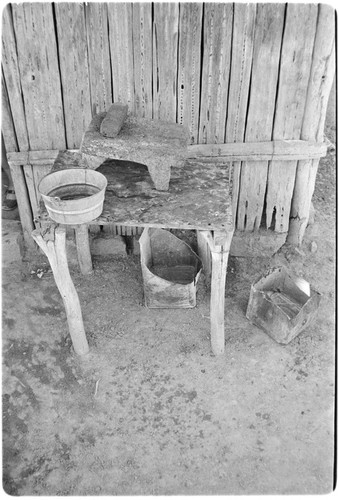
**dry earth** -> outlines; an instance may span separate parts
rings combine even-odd
[[[138,255],[95,259],[93,276],[83,276],[73,267],[72,274],[80,299],[91,352],[87,359],[81,360],[73,354],[67,329],[65,312],[51,273],[44,263],[29,261],[19,269],[3,269],[3,489],[10,495],[45,495],[299,494],[326,493],[332,491],[334,464],[335,262],[335,154],[333,150],[321,163],[314,200],[316,212],[314,224],[308,228],[301,251],[286,247],[272,258],[240,259],[230,257],[226,290],[226,321],[227,339],[225,356],[215,357],[210,352],[209,329],[209,291],[202,276],[197,289],[197,308],[189,310],[150,310],[143,307],[141,274]],[[323,295],[316,320],[288,345],[279,345],[245,318],[251,283],[271,265],[282,263],[303,276]],[[331,141],[335,140],[334,124],[327,126],[327,134]],[[42,268],[44,272],[40,278],[30,271]]]

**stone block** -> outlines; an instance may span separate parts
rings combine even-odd
[[[128,161],[146,165],[156,189],[168,191],[171,167],[182,167],[187,159],[189,139],[189,132],[187,128],[179,124],[155,120],[149,120],[129,115],[119,133],[115,138],[105,137],[100,133],[101,124],[106,116],[106,113],[100,113],[94,117],[83,137],[80,150],[83,158],[87,161],[89,168],[97,168],[107,159],[114,159]]]

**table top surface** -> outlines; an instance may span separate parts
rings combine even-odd
[[[107,160],[96,170],[106,176],[108,182],[105,194],[103,213],[92,223],[99,224],[113,223],[117,225],[131,226],[210,230],[225,232],[233,230],[232,201],[230,193],[230,178],[231,172],[230,165],[217,165],[187,161],[183,167],[172,167],[169,191],[156,191],[146,166],[132,162],[116,160]],[[68,168],[83,168],[87,165],[82,159],[80,154],[62,150],[58,155],[52,171]],[[41,210],[41,219],[48,219],[47,211]]]

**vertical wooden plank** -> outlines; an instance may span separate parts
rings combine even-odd
[[[107,3],[87,3],[85,6],[85,12],[87,36],[91,97],[92,109],[92,115],[108,110],[112,103],[112,89],[109,47],[107,9]]]
[[[80,224],[74,226],[75,232],[75,237],[77,252],[78,261],[81,273],[85,275],[92,273],[93,269],[90,249],[89,238],[88,224]]]
[[[29,249],[35,249],[35,245],[31,235],[32,230],[34,229],[30,201],[23,170],[21,166],[14,166],[9,162],[8,162],[14,187],[16,194],[20,219],[25,243]],[[8,152],[12,152],[17,151],[18,147],[16,139],[7,92],[6,86],[2,75],[2,134],[4,141],[4,146]],[[1,154],[5,154],[3,150]]]
[[[179,57],[177,93],[178,97],[177,114],[177,122],[186,126],[190,131],[190,144],[197,143],[198,137],[200,94],[201,42],[202,14],[203,6],[198,3],[182,3],[180,7],[179,32]]]
[[[305,107],[307,87],[310,72],[318,11],[317,4],[287,4],[286,20],[282,48],[279,84],[273,133],[273,140],[294,139],[300,139],[302,120]],[[273,222],[276,232],[288,232],[291,202],[293,193],[297,161],[272,161],[269,165],[266,200],[266,224],[269,228]]]
[[[301,138],[305,140],[312,140],[323,141],[323,136],[327,105],[335,72],[335,11],[331,6],[320,3],[310,77],[308,85],[305,112],[303,119]],[[292,244],[301,245],[308,221],[312,196],[314,191],[316,176],[319,160],[311,161],[298,161],[291,211],[291,217],[287,241]]]
[[[20,219],[22,226],[24,240],[27,247],[31,249],[35,249],[35,245],[32,239],[31,234],[34,228],[32,214],[26,185],[24,176],[23,171],[21,166],[13,165],[8,161],[14,186],[17,200]]]
[[[201,90],[200,118],[199,129],[199,143],[223,143],[225,139],[228,88],[232,39],[233,9],[233,4],[229,3],[206,3],[204,11],[204,34]]]
[[[257,12],[254,43],[250,95],[245,137],[246,142],[253,142],[271,140],[280,54],[285,8],[284,4],[257,4]],[[268,161],[258,162],[244,162],[242,166],[237,217],[238,229],[252,231],[260,227],[264,204],[266,188]]]
[[[133,39],[134,61],[134,74],[135,96],[135,112],[138,117],[152,119],[152,7],[151,3],[133,3]]]
[[[107,4],[109,27],[109,37],[113,83],[113,101],[127,104],[130,112],[134,113],[135,108],[134,89],[133,47],[132,28],[132,3],[123,3],[113,2]]]
[[[52,3],[24,3],[20,4],[12,4],[15,33],[17,44],[18,58],[27,124],[28,133],[31,150],[56,149],[64,149],[66,145],[59,69],[52,7]]]
[[[8,3],[3,10],[2,19],[2,68],[3,72],[2,77],[2,94],[3,102],[2,106],[3,118],[3,127],[2,128],[7,152],[17,151],[17,149],[12,149],[16,140],[20,151],[27,151],[29,147],[28,135],[26,123],[26,119],[23,101],[19,67],[17,57],[16,44],[12,19],[11,8]],[[16,138],[10,139],[10,131],[15,133]],[[10,130],[5,125],[11,122],[13,125]],[[6,86],[6,95],[4,95],[5,84]],[[8,117],[13,116],[13,120]]]
[[[153,118],[176,123],[177,87],[177,67],[178,33],[179,7],[177,3],[154,3],[153,44]]]
[[[228,109],[226,125],[226,143],[244,141],[245,125],[247,110],[252,61],[256,8],[256,4],[246,4],[234,3],[233,29],[232,42],[231,67],[228,100]],[[239,190],[241,166],[241,162],[233,162],[232,191],[232,208],[235,219],[237,213]]]
[[[4,141],[6,152],[14,152],[18,150],[16,135],[14,127],[12,115],[9,102],[8,95],[4,78],[2,73],[1,85],[2,97],[2,113],[1,117],[2,121],[1,126],[1,130]]]
[[[39,208],[34,178],[33,169],[32,165],[24,165],[23,167],[23,171],[28,192],[30,205],[32,212],[33,218],[37,217]]]
[[[82,136],[89,124],[92,116],[91,111],[87,46],[84,5],[80,3],[61,3],[55,2],[55,9],[59,55],[60,69],[62,85],[65,120],[67,147],[69,149],[79,148],[81,142]]]
[[[39,184],[43,177],[45,177],[51,170],[53,166],[52,164],[46,165],[32,165],[33,178],[36,196],[37,204],[39,205],[41,199],[41,195],[39,192],[38,188]]]

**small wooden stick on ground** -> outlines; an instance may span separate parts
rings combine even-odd
[[[84,355],[88,353],[89,348],[85,333],[80,303],[78,295],[70,275],[67,261],[66,248],[66,230],[65,226],[51,224],[46,231],[35,230],[31,233],[33,238],[46,255],[50,263],[56,284],[62,297],[66,313],[69,330],[75,352],[79,355]]]

